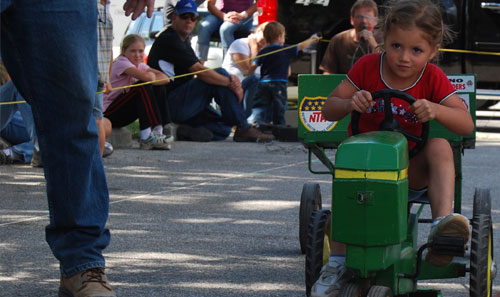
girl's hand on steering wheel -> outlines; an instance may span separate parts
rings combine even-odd
[[[410,106],[410,110],[414,112],[420,122],[424,123],[432,120],[436,118],[437,113],[435,108],[436,104],[427,100],[428,99],[422,99],[418,100]]]
[[[375,101],[373,101],[372,97],[370,92],[364,90],[360,90],[360,91],[355,92],[353,96],[350,101],[350,106],[351,110],[354,110],[360,113],[365,113],[369,107],[373,106],[375,105]]]

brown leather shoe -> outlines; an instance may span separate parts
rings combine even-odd
[[[61,277],[61,280],[59,290],[59,297],[116,297],[116,295],[108,282],[103,268],[93,268],[88,270],[87,270],[68,278]]]
[[[276,138],[272,135],[263,133],[257,129],[253,127],[250,127],[250,128],[246,130],[242,130],[238,128],[236,130],[233,137],[233,140],[237,142],[270,142]]]

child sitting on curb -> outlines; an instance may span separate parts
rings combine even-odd
[[[123,127],[139,119],[140,131],[140,149],[169,149],[173,140],[172,135],[163,135],[163,126],[168,123],[169,117],[167,113],[166,100],[166,90],[163,85],[169,82],[167,76],[161,72],[148,66],[144,62],[144,53],[145,43],[143,38],[138,35],[132,34],[125,37],[122,42],[121,50],[121,54],[113,63],[111,75],[111,83],[113,87],[118,87],[143,82],[160,80],[152,84],[137,86],[125,89],[118,89],[104,95],[104,116],[109,119],[114,127]]]

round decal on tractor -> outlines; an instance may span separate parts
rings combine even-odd
[[[303,125],[307,130],[312,131],[331,131],[335,126],[338,123],[325,120],[321,112],[323,105],[326,101],[326,97],[319,97],[304,97],[301,103],[299,108],[300,114],[300,119]]]

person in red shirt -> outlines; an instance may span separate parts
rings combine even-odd
[[[372,99],[371,92],[383,89],[393,89],[403,91],[414,96],[418,100],[410,106],[403,100],[392,99],[392,109],[397,111],[397,117],[402,127],[418,135],[422,123],[435,120],[456,134],[467,135],[473,132],[474,124],[465,104],[457,95],[445,74],[436,66],[430,62],[438,53],[440,45],[449,34],[442,20],[439,8],[429,0],[404,0],[394,2],[389,7],[381,27],[384,43],[384,52],[363,56],[348,73],[347,78],[334,89],[324,104],[322,111],[324,118],[331,121],[337,121],[353,111],[361,113],[359,125],[360,132],[378,130],[379,124],[383,117],[380,100]],[[432,241],[435,236],[463,237],[467,243],[469,236],[469,220],[462,215],[452,213],[455,173],[452,149],[448,141],[441,138],[431,138],[426,144],[410,161],[408,176],[410,189],[417,190],[427,189],[433,220],[428,241]],[[345,246],[335,241],[331,250],[333,255],[325,266],[320,277],[313,287],[311,296],[336,296],[349,278],[345,268]],[[454,256],[434,254],[431,249],[426,257],[426,261],[435,266],[447,266],[452,260]]]

